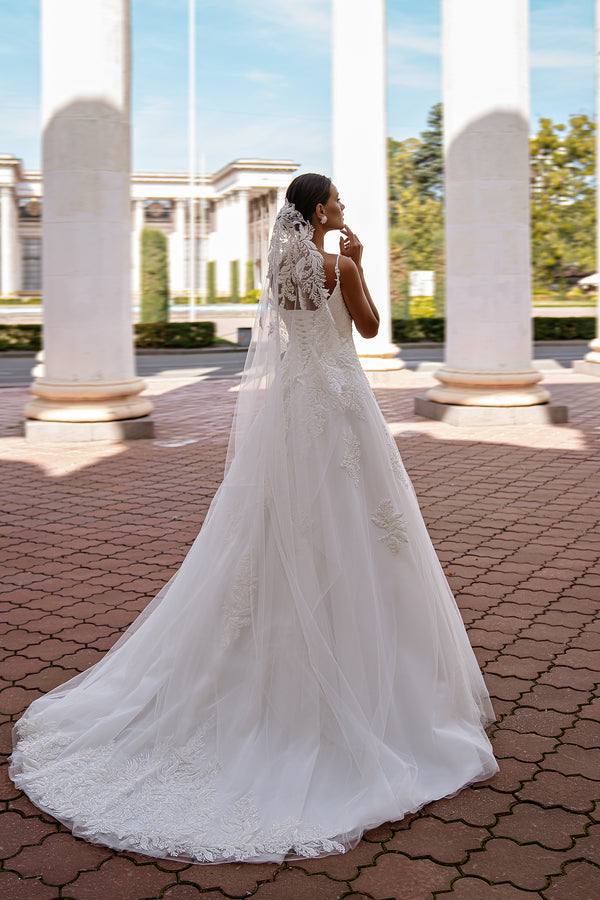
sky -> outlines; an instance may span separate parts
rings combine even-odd
[[[197,0],[197,118],[199,167],[203,156],[207,172],[215,171],[237,157],[290,159],[301,165],[300,171],[331,172],[330,2],[323,0]],[[188,0],[132,0],[132,166],[135,171],[187,171]],[[541,116],[565,123],[570,115],[584,113],[594,117],[594,0],[530,0],[531,84],[532,132]],[[428,109],[441,99],[440,68],[440,0],[388,0],[388,135],[398,140],[417,136],[425,128]],[[0,5],[0,153],[10,153],[22,159],[27,170],[40,167],[39,0],[4,0]]]

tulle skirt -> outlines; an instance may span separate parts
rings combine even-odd
[[[327,398],[282,385],[282,406],[262,408],[215,497],[205,523],[178,572],[99,664],[34,702],[17,725],[10,777],[39,806],[88,841],[160,857],[176,857],[199,862],[272,861],[342,852],[356,845],[364,831],[493,775],[498,769],[485,728],[495,715],[458,609],[426,531],[412,486],[372,393],[359,381],[342,403],[328,404]]]

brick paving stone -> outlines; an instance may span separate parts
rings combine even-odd
[[[103,861],[113,855],[112,851],[81,841],[66,833],[50,834],[40,845],[23,848],[20,853],[5,862],[5,868],[26,878],[40,876],[45,883],[58,886],[66,884],[76,878],[79,871],[86,869],[94,869]]]
[[[469,825],[485,827],[493,824],[497,815],[508,810],[515,799],[507,794],[495,791],[488,787],[473,788],[468,787],[455,796],[439,800],[424,807],[423,811],[442,819],[447,822],[462,821]]]
[[[589,779],[600,781],[600,748],[585,748],[570,744],[560,746],[552,753],[547,755],[540,764],[543,769],[556,771],[566,775],[581,775]]]
[[[517,887],[527,890],[541,890],[546,884],[548,876],[559,874],[563,860],[562,854],[543,848],[536,844],[521,845],[505,838],[491,838],[481,850],[474,851],[467,862],[461,868],[466,875],[475,875],[495,883],[508,881]]]
[[[600,698],[595,698],[587,705],[581,708],[579,715],[581,719],[589,719],[600,723]]]
[[[137,865],[127,858],[113,855],[95,871],[83,872],[64,888],[63,893],[77,900],[108,900],[108,898],[121,898],[129,900],[142,900],[142,898],[156,898],[166,886],[177,883],[175,873],[162,872],[150,862],[144,865]]]
[[[523,694],[519,701],[521,706],[531,706],[543,710],[550,709],[567,713],[576,713],[581,705],[588,702],[590,694],[586,691],[579,691],[566,687],[561,688],[546,684],[544,685],[534,685],[530,692]]]
[[[492,830],[495,837],[506,837],[521,843],[535,842],[548,849],[557,850],[568,850],[571,845],[574,835],[583,834],[585,826],[589,824],[587,816],[574,814],[558,808],[546,809],[532,803],[522,802],[514,805],[508,815],[502,816]]]
[[[511,676],[526,680],[536,678],[547,669],[548,663],[540,660],[524,658],[512,655],[507,650],[496,659],[487,664],[484,674],[496,674],[502,676]]]
[[[484,676],[485,682],[491,697],[500,699],[511,700],[517,700],[528,691],[530,684],[523,679],[489,673],[486,666]]]
[[[35,878],[25,880],[20,878],[17,874],[6,871],[0,871],[0,896],[5,900],[56,900],[56,888],[42,883],[39,879]]]
[[[600,680],[600,675],[592,670],[560,665],[553,666],[541,675],[539,681],[540,684],[549,684],[559,688],[562,687],[570,687],[577,690],[590,691]]]
[[[495,773],[488,781],[482,783],[491,785],[496,791],[511,793],[519,789],[522,783],[529,781],[539,769],[538,763],[525,762],[511,758],[497,759],[500,768],[499,772]]]
[[[433,861],[445,864],[459,864],[467,857],[468,851],[479,846],[488,835],[484,828],[467,825],[462,822],[448,822],[436,819],[433,815],[413,820],[409,829],[397,833],[386,844],[386,851],[396,850],[412,858],[431,857]]]
[[[319,874],[308,875],[297,869],[282,869],[273,882],[264,883],[259,886],[257,891],[252,896],[262,900],[283,900],[288,897],[292,900],[337,900],[348,891],[348,887],[335,881],[330,880],[327,876]]]
[[[345,881],[353,879],[358,873],[359,867],[371,865],[375,857],[384,849],[382,844],[378,845],[371,842],[361,841],[355,848],[344,853],[323,858],[307,859],[288,863],[293,868],[300,868],[309,873],[325,873],[330,877],[339,881]]]
[[[559,735],[562,730],[572,724],[573,716],[549,710],[540,710],[530,707],[520,707],[502,721],[500,728],[513,730],[523,733],[535,733],[543,736],[552,737]]]
[[[49,834],[56,831],[57,826],[46,823],[36,818],[24,818],[15,811],[8,811],[0,814],[0,859],[6,860],[16,854],[21,847],[38,843]]]
[[[411,859],[399,853],[391,852],[378,857],[376,864],[362,870],[358,878],[352,882],[352,889],[358,892],[362,891],[382,900],[430,900],[432,893],[447,888],[459,872],[454,866],[442,866],[427,859]]]
[[[542,771],[537,774],[533,781],[526,783],[518,793],[520,799],[536,802],[545,807],[561,806],[567,810],[575,812],[589,812],[593,809],[594,801],[599,799],[600,792],[598,783],[579,776],[572,775],[566,776],[561,773],[553,771]]]
[[[566,866],[562,877],[552,877],[550,886],[543,893],[544,900],[597,900],[600,895],[600,869],[586,861],[572,863]]]
[[[205,866],[199,865],[192,865],[180,874],[180,881],[194,884],[204,891],[221,889],[226,893],[232,896],[248,896],[256,889],[259,883],[267,881],[272,881],[283,866],[272,863],[232,863],[230,864],[218,864]]]
[[[199,898],[210,898],[211,894],[213,898],[221,898],[224,896],[219,892],[201,893],[199,888],[190,884],[176,884],[166,889],[167,890],[160,896],[165,900],[199,900]]]
[[[600,867],[600,824],[595,824],[588,827],[585,836],[580,836],[576,837],[574,847],[569,848],[565,856],[574,859],[585,859],[594,863]]]
[[[580,719],[575,721],[573,727],[566,730],[560,739],[563,744],[572,744],[584,747],[597,747],[600,743],[600,724],[590,719]]]
[[[552,751],[556,745],[557,739],[552,737],[513,731],[507,728],[498,728],[491,739],[495,754],[499,762],[500,758],[512,758],[525,762],[536,762],[542,759],[544,754]]]
[[[492,885],[482,879],[473,877],[460,877],[453,883],[451,892],[436,893],[436,898],[451,900],[532,900],[531,892],[521,890],[507,883]]]

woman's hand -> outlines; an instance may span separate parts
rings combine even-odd
[[[360,267],[363,249],[363,246],[357,237],[346,224],[341,230],[340,243],[340,253],[352,259],[358,267]]]

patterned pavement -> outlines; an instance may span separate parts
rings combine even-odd
[[[368,833],[358,847],[345,855],[281,865],[254,864],[197,866],[119,853],[78,840],[14,789],[3,766],[0,781],[0,896],[6,900],[182,900],[255,897],[259,900],[425,900],[442,897],[451,900],[596,900],[600,895],[600,505],[599,409],[600,381],[561,370],[546,378],[556,402],[569,404],[571,421],[567,426],[517,426],[470,431],[420,419],[412,414],[412,399],[431,383],[429,376],[403,372],[401,387],[376,391],[417,491],[429,530],[451,583],[499,717],[489,730],[501,770],[493,778]],[[154,441],[28,446],[22,438],[21,411],[27,393],[14,387],[1,390],[0,432],[3,577],[0,592],[0,752],[9,755],[11,725],[34,698],[97,661],[176,569],[198,530],[221,478],[237,380],[160,379],[150,381],[148,392],[155,397],[157,435]]]

